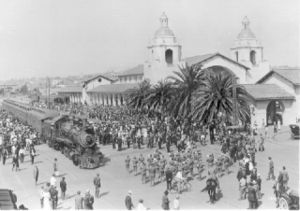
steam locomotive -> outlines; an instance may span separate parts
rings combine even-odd
[[[93,127],[89,124],[85,118],[76,116],[60,115],[56,112],[45,109],[37,109],[25,104],[11,100],[4,100],[2,103],[2,108],[11,113],[26,124],[30,125],[36,129],[40,135],[40,138],[46,142],[50,147],[60,151],[68,158],[72,160],[74,165],[84,168],[90,169],[100,167],[104,157],[96,143]]]

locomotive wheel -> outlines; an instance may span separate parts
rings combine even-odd
[[[281,197],[279,200],[279,207],[280,209],[284,209],[288,210],[289,208],[289,203],[287,198],[285,197]]]

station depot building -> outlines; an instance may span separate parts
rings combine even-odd
[[[191,65],[195,64],[202,65],[203,68],[209,68],[215,72],[220,72],[224,71],[235,76],[239,84],[243,84],[254,100],[251,106],[251,123],[260,126],[277,122],[281,125],[295,124],[300,117],[300,69],[288,67],[271,67],[269,63],[264,59],[263,47],[250,28],[250,22],[246,16],[242,21],[242,29],[233,42],[233,46],[230,50],[231,54],[228,57],[220,53],[213,53],[184,58],[182,55],[182,46],[178,42],[174,33],[169,27],[167,14],[164,14],[159,18],[160,26],[147,47],[148,55],[147,61],[143,63],[121,72],[115,72],[100,74],[84,82],[81,86],[73,87],[65,87],[58,91],[59,96],[68,97],[72,103],[86,103],[90,105],[106,105],[119,106],[125,104],[126,94],[144,80],[149,80],[153,84],[173,74],[173,71],[178,71],[178,65]]]

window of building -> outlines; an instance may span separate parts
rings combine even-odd
[[[250,62],[254,65],[256,65],[256,52],[255,51],[251,51],[250,54]]]
[[[239,57],[238,52],[235,52],[236,60],[238,63]]]
[[[165,55],[165,59],[167,64],[173,64],[173,53],[171,49],[167,49],[169,50],[166,50]]]

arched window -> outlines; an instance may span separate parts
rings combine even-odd
[[[165,55],[165,59],[167,64],[173,64],[173,54],[172,50],[168,49],[167,51],[166,49]]]
[[[235,52],[236,59],[237,63],[239,59],[238,51]]]
[[[257,64],[256,63],[256,52],[255,51],[251,51],[250,54],[250,60],[253,65]]]

